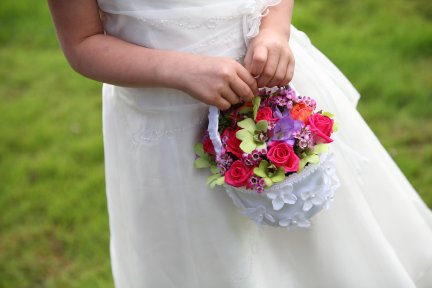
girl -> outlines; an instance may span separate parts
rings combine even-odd
[[[72,67],[84,76],[103,82],[103,127],[107,199],[110,219],[112,268],[116,287],[239,287],[244,288],[281,287],[430,287],[432,283],[432,215],[355,109],[359,94],[336,67],[313,46],[305,35],[290,25],[294,0],[184,0],[180,1],[166,0],[48,0],[62,48]],[[221,190],[210,190],[206,185],[207,174],[194,168],[194,143],[198,142],[204,130],[209,104],[224,110],[242,101],[250,101],[259,87],[285,85],[292,82],[300,94],[313,96],[322,107],[334,112],[341,125],[334,147],[336,166],[342,185],[330,210],[317,216],[311,229],[289,231],[267,227],[260,228],[237,212],[229,197]]]

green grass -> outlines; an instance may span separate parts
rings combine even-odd
[[[0,25],[7,29],[0,29],[0,211],[0,287],[112,287],[108,248],[109,235],[104,182],[100,84],[83,78],[72,71],[67,65],[59,49],[45,2],[35,2],[30,5],[21,0],[0,2]],[[385,146],[427,203],[432,208],[432,119],[430,112],[432,100],[432,8],[429,0],[395,1],[373,0],[312,0],[295,3],[294,24],[309,35],[315,45],[325,53],[348,77],[362,94],[359,109]]]

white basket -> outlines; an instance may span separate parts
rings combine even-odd
[[[253,220],[258,224],[265,224],[276,227],[284,227],[289,228],[294,226],[304,228],[310,227],[310,218],[323,209],[327,209],[330,203],[333,199],[334,191],[339,187],[340,183],[335,172],[333,157],[332,153],[324,153],[320,155],[320,162],[316,164],[309,164],[300,172],[289,175],[283,182],[275,184],[260,193],[256,191],[243,188],[238,188],[225,184],[224,187],[227,193],[231,198],[236,206],[241,209],[241,213]],[[221,139],[218,130],[219,109],[215,107],[210,107],[209,114],[209,122],[208,131],[217,155],[220,155],[222,146]]]

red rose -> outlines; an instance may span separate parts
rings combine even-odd
[[[256,118],[256,122],[258,122],[262,120],[265,120],[269,122],[274,122],[278,120],[277,118],[273,118],[273,112],[271,108],[269,107],[265,107],[258,110]]]
[[[214,156],[216,155],[213,144],[208,134],[204,137],[203,144],[203,150],[207,153]]]
[[[305,123],[307,123],[307,121],[308,117],[312,114],[313,110],[312,108],[303,103],[298,103],[300,104],[295,104],[292,108],[290,112],[290,115],[292,119],[301,121]]]
[[[241,142],[240,140],[236,138],[236,133],[239,129],[234,130],[234,129],[227,128],[223,133],[222,137],[226,136],[228,137],[227,144],[227,148],[226,146],[227,151],[232,153],[233,154],[238,158],[241,159],[242,157],[243,152],[240,147]]]
[[[300,159],[295,153],[291,146],[284,142],[280,142],[270,147],[267,156],[268,158],[275,166],[284,168],[285,172],[295,172],[298,170],[299,164]]]
[[[316,137],[317,143],[330,143],[334,141],[330,138],[330,137],[333,131],[333,128],[334,120],[328,117],[318,113],[311,116],[309,116],[309,125],[312,132]]]
[[[224,176],[225,176],[225,181],[226,183],[235,187],[241,187],[246,185],[253,171],[252,168],[245,166],[242,161],[238,160],[236,160],[227,171]]]

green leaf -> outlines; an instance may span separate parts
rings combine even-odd
[[[203,144],[201,143],[197,143],[194,147],[194,152],[199,156],[203,156],[205,153],[203,148]]]
[[[260,162],[259,169],[260,169],[265,172],[270,165],[270,164],[267,160],[263,160]]]
[[[332,127],[333,131],[333,132],[337,132],[339,129],[339,123],[338,122],[334,122],[333,125],[333,129]]]
[[[327,144],[321,143],[323,144],[318,144],[314,146],[314,148],[313,153],[316,154],[321,154],[328,151],[328,144]]]
[[[219,171],[220,170],[216,167],[218,166],[212,165],[211,164],[210,170],[213,174],[217,174]]]
[[[245,129],[251,133],[254,133],[255,129],[255,124],[254,120],[250,118],[247,118],[243,120],[237,123],[237,124],[240,128],[244,128]]]
[[[196,168],[205,168],[210,167],[210,163],[208,159],[208,157],[203,156],[203,157],[196,159],[194,162]]]
[[[259,131],[267,132],[268,126],[268,121],[264,120],[259,121],[256,125],[256,130]]]
[[[260,105],[261,99],[259,96],[255,96],[257,97],[254,97],[252,101],[253,105],[253,117],[255,121],[256,119],[258,110]]]
[[[257,167],[253,169],[253,171],[255,175],[260,177],[263,178],[267,177],[266,173]]]
[[[306,161],[303,160],[305,159],[301,159],[299,163],[299,167],[298,172],[302,171],[308,162]]]
[[[249,154],[250,153],[256,148],[256,145],[254,141],[253,136],[250,132],[245,129],[243,129],[236,132],[236,138],[242,141],[240,145],[240,147],[242,150],[244,152]]]
[[[310,155],[308,160],[309,163],[315,164],[319,163],[319,159],[320,160],[318,155]]]
[[[299,171],[303,170],[303,169],[306,165],[308,163],[314,164],[319,163],[319,156],[315,154],[311,154],[300,160],[299,167]]]
[[[215,182],[216,185],[221,185],[225,184],[225,181],[224,176],[222,176],[218,178]]]
[[[285,170],[281,167],[279,167],[275,174],[271,179],[272,181],[276,183],[278,182],[282,182],[285,178],[286,177],[285,174]]]
[[[247,141],[242,141],[239,147],[240,147],[242,151],[248,154],[252,153],[252,151],[256,149],[256,145],[252,139],[251,141],[245,140]]]
[[[259,167],[254,168],[254,171],[253,169],[254,174],[262,178],[264,178],[268,177],[267,174],[267,169],[269,166],[270,165],[268,161],[264,160],[263,159],[260,163]]]
[[[256,145],[256,148],[254,149],[265,149],[267,147],[266,144],[267,143],[264,143]]]
[[[330,118],[334,118],[334,115],[332,113],[328,112],[323,112],[322,115],[325,116],[326,116]]]
[[[236,132],[236,138],[242,141],[253,141],[253,134],[246,130],[246,129],[242,129]]]
[[[220,177],[222,176],[219,174],[214,174],[210,176],[207,178],[207,184],[209,184],[215,181]]]
[[[266,184],[265,186],[267,187],[267,188],[272,186],[273,185],[273,181],[269,178],[264,178],[264,180]]]
[[[250,114],[248,113],[253,112],[253,108],[251,107],[242,107],[239,111],[240,114]]]
[[[223,185],[225,183],[224,178],[224,176],[221,176],[218,174],[216,175],[221,177],[219,177],[217,178],[210,183],[210,187],[213,188],[215,188],[216,185]]]

